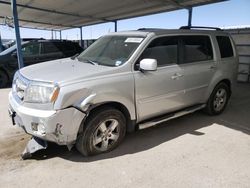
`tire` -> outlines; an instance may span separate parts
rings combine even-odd
[[[230,97],[230,90],[228,85],[223,82],[221,82],[215,87],[211,95],[210,96],[205,109],[205,112],[210,115],[218,115],[222,113],[226,107]]]
[[[125,136],[126,130],[126,119],[122,113],[118,110],[113,108],[106,107],[98,110],[94,112],[88,117],[86,121],[82,132],[78,136],[76,143],[76,148],[81,154],[85,156],[89,156],[98,154],[108,152],[114,149],[121,143]]]
[[[7,86],[8,81],[8,77],[4,71],[0,70],[0,88],[3,88]]]

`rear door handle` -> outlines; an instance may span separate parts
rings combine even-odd
[[[178,77],[183,77],[183,75],[179,73],[175,73],[172,77],[171,75],[171,79],[173,79],[174,80],[180,78]]]

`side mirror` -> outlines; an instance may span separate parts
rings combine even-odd
[[[12,52],[11,56],[15,58],[17,58],[17,52],[15,51],[16,52]]]
[[[147,58],[149,59],[142,59],[140,62],[140,70],[145,71],[156,71],[157,69],[157,60],[155,59],[151,59]]]

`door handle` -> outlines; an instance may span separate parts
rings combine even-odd
[[[180,78],[178,77],[183,77],[183,75],[179,73],[176,73],[172,76],[170,77],[174,80]]]

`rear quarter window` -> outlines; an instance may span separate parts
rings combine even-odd
[[[233,51],[233,50],[230,38],[227,36],[217,36],[216,38],[218,42],[220,52],[221,56],[221,58],[225,58],[232,57],[234,56]]]

